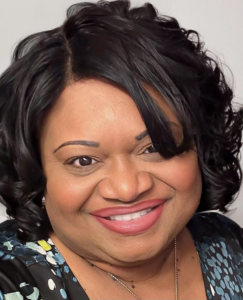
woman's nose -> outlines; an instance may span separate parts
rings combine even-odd
[[[140,195],[151,189],[153,185],[153,181],[152,177],[149,173],[139,169],[136,165],[130,162],[126,162],[118,162],[111,166],[108,172],[106,177],[99,183],[99,192],[102,197],[107,199],[123,201],[124,202],[132,202]]]

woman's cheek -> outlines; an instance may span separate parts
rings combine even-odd
[[[157,172],[156,176],[160,176],[160,180],[171,187],[177,192],[193,193],[194,190],[199,193],[201,193],[201,175],[197,155],[195,151],[189,151],[181,156],[173,157],[172,159],[166,160],[161,164],[159,172]]]
[[[80,210],[92,194],[95,189],[96,182],[88,179],[71,175],[69,176],[50,176],[50,178],[47,177],[46,201],[49,201],[52,206],[55,206],[55,208],[67,213],[70,212],[77,212],[77,210]]]

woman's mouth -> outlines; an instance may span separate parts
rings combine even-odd
[[[147,214],[152,211],[153,208],[147,208],[149,209],[145,209],[134,213],[121,215],[116,215],[108,217],[107,218],[108,220],[121,221],[128,221],[132,220],[137,219]]]
[[[117,207],[107,208],[96,211],[91,214],[94,218],[106,228],[114,232],[124,235],[134,235],[142,233],[146,231],[156,223],[160,217],[163,210],[165,200],[159,199],[153,199],[155,200],[150,200],[128,207]]]

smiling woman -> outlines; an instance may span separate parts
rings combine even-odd
[[[239,161],[243,123],[243,108],[234,111],[231,103],[233,96],[217,63],[207,56],[196,31],[182,29],[174,18],[159,15],[151,4],[131,9],[128,1],[101,2],[95,3],[80,3],[69,8],[65,24],[53,30],[34,34],[21,42],[16,48],[12,64],[0,78],[0,196],[11,219],[0,225],[0,299],[60,300],[93,299],[243,299],[243,251],[242,230],[237,224],[221,214],[206,212],[215,209],[225,212],[240,188],[242,176]]]
[[[135,264],[144,258],[146,252],[148,257],[159,253],[162,245],[166,245],[174,234],[178,232],[176,219],[185,225],[198,206],[201,194],[201,179],[196,152],[192,150],[170,159],[165,159],[154,148],[150,137],[146,132],[146,128],[139,112],[131,97],[116,87],[98,80],[87,79],[71,85],[65,89],[57,102],[49,112],[43,125],[40,146],[44,173],[47,179],[45,206],[54,231],[51,236],[57,246],[60,241],[71,248],[74,252],[93,260],[99,261],[100,257],[113,264],[114,261]],[[178,122],[161,96],[154,99],[163,107],[171,121]],[[168,228],[163,233],[160,228]],[[71,237],[69,232],[74,233]],[[82,141],[77,140],[81,137]]]

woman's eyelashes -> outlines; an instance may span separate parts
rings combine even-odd
[[[99,160],[90,156],[86,156],[84,155],[82,156],[78,156],[71,158],[65,162],[65,165],[73,166],[77,168],[87,169],[100,162],[99,161]],[[147,155],[151,154],[158,153],[153,144],[152,144],[147,147],[146,148],[141,154],[145,154]]]
[[[144,154],[149,154],[158,152],[155,148],[153,144],[149,146],[149,148],[148,146],[144,152]]]
[[[93,158],[89,156],[79,156],[74,158],[73,158],[69,160],[64,164],[69,165],[73,165],[75,167],[82,168],[86,168],[92,166],[93,164],[98,163],[98,160]]]

